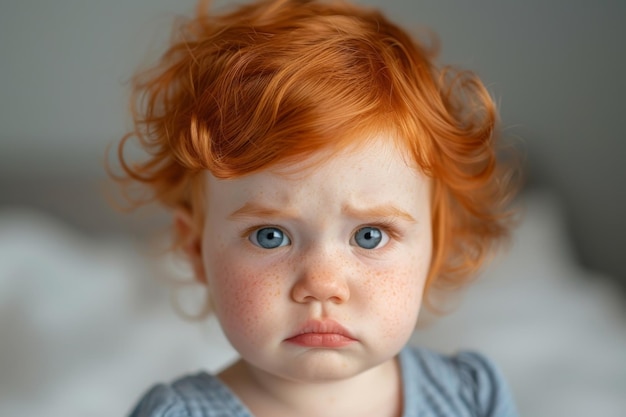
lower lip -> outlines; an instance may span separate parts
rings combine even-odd
[[[286,341],[303,347],[322,348],[336,348],[346,346],[356,341],[355,340],[344,335],[333,333],[305,333],[288,339]]]

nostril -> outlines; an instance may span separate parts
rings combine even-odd
[[[347,300],[339,296],[333,296],[328,300],[336,304],[338,304],[342,303],[346,301]]]

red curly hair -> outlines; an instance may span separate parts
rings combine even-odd
[[[495,140],[496,108],[480,79],[471,73],[434,66],[435,51],[420,44],[376,10],[337,1],[295,0],[261,0],[224,14],[209,15],[206,2],[201,2],[194,17],[179,22],[170,46],[156,66],[137,75],[132,81],[134,129],[119,142],[118,153],[124,173],[116,179],[148,186],[151,201],[156,200],[167,207],[188,209],[200,228],[203,221],[203,173],[207,170],[219,178],[241,177],[281,163],[301,161],[324,148],[340,149],[381,131],[398,143],[432,180],[433,257],[426,288],[458,288],[476,273],[499,241],[508,236],[511,217],[505,206],[513,192],[509,185],[512,168],[497,161]],[[149,156],[144,162],[130,164],[123,153],[130,138],[137,138]]]

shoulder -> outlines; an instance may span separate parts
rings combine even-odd
[[[402,358],[403,372],[409,372],[413,378],[417,378],[426,403],[436,408],[450,410],[443,415],[466,415],[490,417],[513,417],[517,415],[511,393],[501,372],[493,362],[479,352],[463,351],[453,355],[445,355],[421,348],[408,348],[403,351]]]
[[[249,417],[250,415],[245,408],[228,389],[214,376],[204,373],[182,377],[170,384],[159,384],[154,386],[144,394],[131,413],[129,417]]]

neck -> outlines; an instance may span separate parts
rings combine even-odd
[[[359,416],[400,417],[402,407],[402,387],[400,371],[397,360],[393,358],[373,368],[346,379],[311,383],[288,380],[265,372],[243,361],[238,362],[219,375],[221,379],[257,417],[285,415],[339,417]]]

